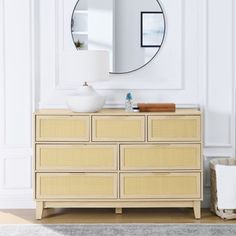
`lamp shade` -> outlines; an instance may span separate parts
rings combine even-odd
[[[72,80],[78,81],[82,83],[85,82],[91,82],[108,80],[109,78],[109,55],[108,51],[96,50],[88,50],[84,51],[80,50],[82,51],[77,51],[69,53],[63,53],[62,60],[62,75],[65,79],[69,77],[71,81]]]

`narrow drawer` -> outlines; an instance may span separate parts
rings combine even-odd
[[[68,174],[58,173],[52,174],[54,173],[40,173],[36,175],[37,181],[37,189],[36,195],[38,199],[42,198],[49,199],[54,199],[52,198],[60,199],[64,198],[67,199],[76,198],[74,199],[83,198],[97,199],[106,198],[117,198],[117,174],[111,173],[106,173],[102,174],[98,173],[79,173],[71,174],[73,173]]]
[[[148,141],[200,141],[201,137],[201,133],[200,116],[149,116],[148,119]]]
[[[145,117],[143,116],[93,116],[92,119],[92,140],[95,141],[144,141],[145,139]]]
[[[86,171],[91,170],[117,170],[117,145],[87,145],[36,145],[36,170],[46,171],[65,170],[65,171],[72,170],[78,171],[82,170]]]
[[[136,198],[138,199],[149,198],[155,199],[155,198],[182,199],[187,199],[191,198],[195,199],[200,198],[200,173],[139,173],[121,173],[120,176],[120,194],[121,198]]]
[[[89,116],[37,116],[36,119],[36,141],[89,141]]]
[[[144,170],[175,169],[199,169],[200,171],[201,165],[201,151],[200,144],[164,144],[158,145],[155,144],[151,145],[121,145],[120,150],[120,164],[121,170]]]

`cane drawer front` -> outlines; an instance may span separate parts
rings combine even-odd
[[[124,199],[128,198],[143,199],[159,199],[163,198],[174,199],[200,199],[200,173],[120,173],[120,196]]]
[[[36,179],[37,177],[37,188],[36,193],[38,200],[43,198],[48,199],[58,198],[56,199],[79,199],[84,198],[88,199],[117,198],[117,174],[113,173],[38,173]]]
[[[37,116],[36,119],[36,141],[89,141],[89,131],[90,133],[89,124],[89,116]]]
[[[201,133],[200,116],[149,116],[148,119],[148,141],[181,141],[179,142],[188,141],[196,141],[200,142],[201,137]]]
[[[117,170],[117,153],[118,153],[116,145],[91,145],[36,145],[36,170],[41,171],[53,171],[57,170],[64,171],[68,171],[72,170],[77,171],[92,171],[113,170]]]
[[[120,164],[121,170],[160,170],[162,169],[167,170],[172,169],[181,170],[196,169],[200,170],[201,166],[201,154],[200,156],[201,151],[200,144],[161,144],[159,145],[153,144],[151,145],[121,145],[120,152]]]
[[[145,117],[143,116],[93,116],[92,119],[92,140],[95,141],[121,141],[119,142],[126,141],[144,141],[145,139]]]

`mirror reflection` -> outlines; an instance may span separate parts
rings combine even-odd
[[[160,4],[157,0],[79,0],[76,5],[73,12],[71,22],[71,30],[73,41],[77,50],[105,50],[109,51],[110,57],[110,73],[127,73],[138,69],[142,67],[152,60],[158,52],[162,45],[165,32],[165,23],[164,14]]]

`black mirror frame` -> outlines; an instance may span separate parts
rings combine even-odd
[[[163,36],[159,49],[150,60],[143,65],[139,67],[136,69],[125,72],[108,72],[111,74],[128,74],[137,71],[141,69],[151,62],[157,55],[160,51],[163,45],[164,41],[166,37],[166,27],[167,27],[165,14],[161,3],[160,4],[160,0],[156,0],[157,4],[159,5],[161,9],[160,14],[162,11],[164,22],[164,29]],[[71,23],[70,25],[72,26],[74,12],[80,0],[77,0],[77,1],[74,8],[73,9],[71,16]],[[72,31],[71,29],[71,38],[74,45],[75,45],[74,42]],[[142,21],[141,23],[141,27],[142,29]],[[142,46],[142,41],[141,43],[141,48]],[[142,30],[141,29],[141,34],[142,34]],[[142,15],[142,12],[141,13]]]

